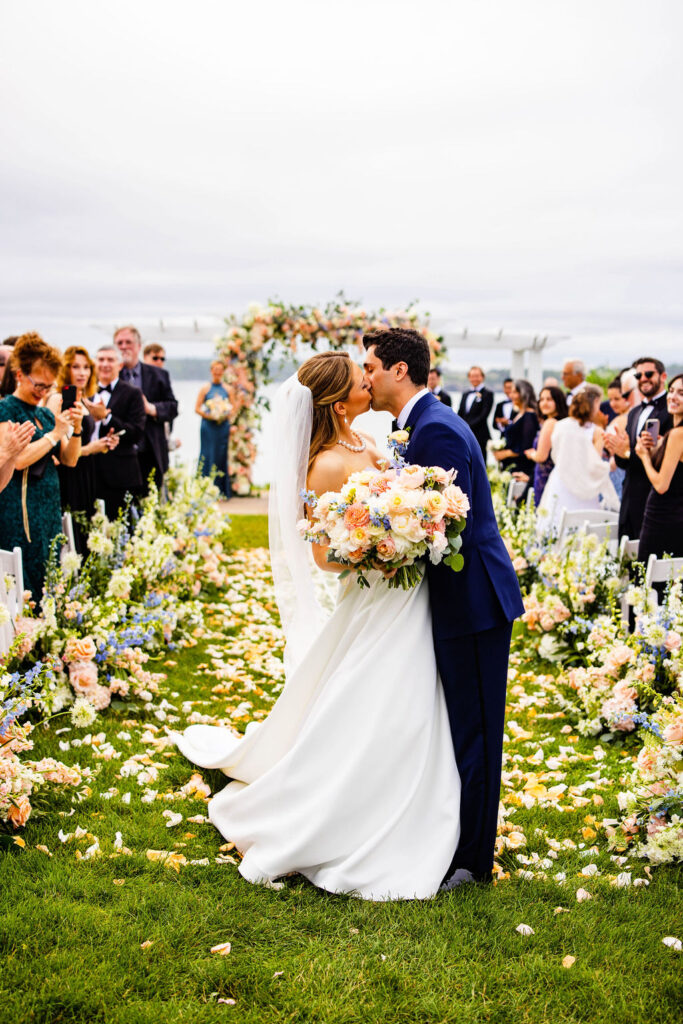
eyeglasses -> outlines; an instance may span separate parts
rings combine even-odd
[[[152,361],[155,361],[164,363],[166,361],[166,357],[161,355],[155,355],[151,356]]]
[[[53,387],[53,383],[47,384],[43,383],[35,382],[31,376],[27,374],[26,376],[28,380],[29,380],[35,391],[42,394],[46,393]]]
[[[648,371],[635,371],[634,376],[638,381],[643,377],[649,380],[655,376],[657,372],[656,370],[652,370]]]

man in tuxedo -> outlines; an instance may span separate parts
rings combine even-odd
[[[605,447],[613,455],[618,466],[625,469],[619,520],[619,535],[635,539],[639,537],[646,503],[651,487],[641,459],[635,454],[635,446],[648,420],[658,420],[660,436],[672,427],[672,419],[667,410],[665,381],[666,375],[664,364],[654,357],[642,357],[633,363],[634,376],[637,381],[642,402],[631,409],[628,415],[625,429],[606,435]]]
[[[173,392],[168,373],[161,364],[151,365],[140,360],[141,340],[139,331],[133,325],[117,329],[114,335],[114,342],[122,356],[121,380],[139,389],[142,394],[146,419],[143,436],[140,442],[138,455],[142,477],[141,494],[147,494],[150,474],[153,473],[156,486],[161,489],[164,475],[169,466],[168,447],[165,424],[171,424],[178,414],[178,404]]]
[[[442,377],[440,369],[436,367],[432,367],[429,372],[428,379],[428,388],[433,395],[437,398],[445,405],[452,407],[452,401],[450,396],[443,388],[441,380]]]
[[[502,385],[505,398],[497,403],[494,412],[494,425],[501,434],[505,428],[511,421],[513,417],[513,404],[511,395],[513,390],[514,382],[512,378],[505,378]]]
[[[485,376],[483,370],[477,366],[472,366],[467,374],[470,384],[470,390],[463,394],[457,414],[469,425],[479,444],[485,463],[487,442],[491,439],[487,421],[493,405],[494,394],[484,384]]]
[[[112,345],[100,348],[96,354],[95,363],[101,401],[107,406],[108,414],[105,419],[96,422],[93,439],[110,435],[118,435],[119,444],[114,448],[93,456],[95,463],[96,496],[104,500],[106,513],[109,519],[115,519],[126,500],[126,495],[138,493],[142,485],[142,477],[138,460],[137,446],[143,435],[145,424],[145,412],[142,394],[134,387],[120,380],[121,358],[117,348]]]
[[[405,457],[409,463],[457,470],[456,484],[469,496],[470,508],[462,538],[463,570],[457,573],[443,563],[427,566],[435,654],[447,705],[457,765],[461,780],[460,840],[442,887],[450,889],[470,881],[491,879],[500,792],[504,715],[512,621],[524,611],[517,577],[497,527],[486,470],[479,445],[468,426],[428,391],[429,349],[426,341],[417,331],[394,328],[366,335],[363,340],[366,351],[364,369],[373,409],[390,411],[410,437]]]

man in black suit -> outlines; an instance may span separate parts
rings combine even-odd
[[[443,388],[441,380],[442,375],[440,369],[436,367],[432,367],[429,371],[428,378],[428,390],[446,406],[452,407],[452,401],[450,396]]]
[[[502,385],[505,398],[496,404],[494,415],[494,424],[496,428],[501,434],[505,428],[511,421],[513,417],[513,403],[511,397],[514,385],[513,378],[505,378]]]
[[[487,454],[487,443],[490,439],[490,433],[488,425],[488,418],[492,408],[494,396],[492,391],[484,386],[485,375],[480,366],[472,366],[467,374],[470,384],[470,390],[463,394],[457,414],[467,422],[475,436],[482,452],[485,463]]]
[[[106,515],[114,520],[125,503],[126,495],[138,493],[142,485],[142,477],[138,460],[137,446],[143,435],[145,424],[145,412],[142,393],[134,387],[120,380],[121,358],[117,349],[112,345],[100,348],[95,356],[100,400],[107,406],[108,414],[105,419],[96,422],[93,439],[107,436],[112,432],[120,437],[118,445],[114,448],[94,456],[95,470],[96,496],[104,500]]]
[[[632,408],[628,415],[625,430],[606,435],[605,446],[610,453],[614,454],[617,465],[625,469],[619,520],[619,535],[635,539],[639,537],[646,503],[651,487],[641,459],[635,453],[635,447],[649,420],[658,420],[660,436],[672,427],[672,419],[667,410],[665,381],[666,375],[664,364],[658,359],[651,357],[642,357],[633,363],[634,373],[642,399],[641,403]]]
[[[114,342],[122,357],[121,380],[141,390],[146,418],[143,436],[140,442],[138,455],[142,477],[141,494],[147,494],[149,477],[153,472],[155,485],[161,490],[164,475],[169,466],[168,446],[166,437],[165,424],[171,424],[178,414],[178,404],[172,389],[168,372],[160,366],[153,366],[140,361],[141,339],[139,331],[133,325],[117,329],[114,335]]]

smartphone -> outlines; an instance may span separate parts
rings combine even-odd
[[[660,422],[657,418],[652,418],[647,420],[645,424],[645,429],[652,437],[655,444],[658,440],[660,428]]]
[[[126,430],[125,429],[121,429],[121,430],[114,433],[114,436],[118,437],[122,437],[126,434]]]
[[[71,408],[76,404],[77,398],[77,388],[72,385],[67,385],[62,387],[62,411],[65,411]]]

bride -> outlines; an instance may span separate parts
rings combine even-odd
[[[377,466],[381,457],[370,438],[355,433],[349,424],[371,405],[361,369],[344,353],[329,352],[312,357],[279,390],[275,405],[276,468],[270,490],[269,523],[272,569],[286,642],[286,685],[265,722],[248,726],[244,738],[224,728],[196,725],[174,737],[182,753],[195,764],[221,770],[232,780],[209,803],[209,820],[243,855],[239,870],[250,883],[268,883],[289,873],[300,873],[321,889],[376,900],[427,898],[438,892],[459,841],[460,785],[445,702],[435,663],[427,588],[424,582],[411,590],[391,589],[377,572],[369,589],[359,587],[352,576],[340,582],[336,608],[326,620],[316,597],[316,575],[341,572],[344,566],[326,561],[326,548],[302,541],[295,526],[303,514],[301,490],[338,491],[352,472]]]

